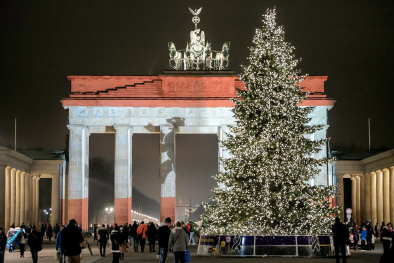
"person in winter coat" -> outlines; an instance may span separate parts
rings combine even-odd
[[[103,224],[101,229],[98,230],[99,241],[100,245],[100,253],[101,257],[105,257],[106,248],[107,242],[109,235],[109,234],[104,224]]]
[[[194,234],[193,221],[190,221],[187,225],[187,230],[188,230],[190,234],[189,245],[195,245]]]
[[[372,226],[371,226],[369,221],[366,221],[366,225],[367,237],[366,242],[367,240],[367,250],[370,251],[371,251],[372,247],[372,237],[374,232]]]
[[[46,225],[43,223],[41,223],[40,232],[43,238],[44,238],[46,230]]]
[[[339,217],[336,217],[335,222],[335,223],[332,227],[332,231],[334,235],[334,243],[336,258],[336,262],[339,263],[340,261],[339,253],[339,249],[341,249],[342,257],[342,263],[346,263],[346,244],[348,241],[348,234],[346,228],[340,221]]]
[[[117,225],[111,233],[110,237],[112,245],[112,249],[111,250],[113,254],[113,259],[112,263],[119,263],[121,256],[119,245],[124,243],[124,239],[123,235],[119,233],[119,227],[118,229]]]
[[[171,232],[169,239],[168,246],[168,248],[173,250],[174,256],[174,262],[177,263],[179,262],[184,263],[185,261],[185,253],[187,249],[188,240],[188,236],[185,231],[182,227],[182,223],[178,221],[175,226],[176,226]]]
[[[157,235],[157,231],[155,225],[152,223],[151,223],[148,228],[148,233],[147,233],[149,244],[150,252],[155,252],[155,244]]]
[[[119,245],[120,254],[121,254],[120,259],[123,260],[124,260],[124,251],[125,253],[124,248],[126,243],[127,237],[127,233],[126,235],[124,228],[125,230],[125,228],[121,226],[119,229],[119,235],[121,235],[123,239],[123,242],[122,243],[118,243]],[[120,245],[124,245],[122,248]]]
[[[31,256],[32,254],[33,263],[37,263],[38,261],[38,252],[42,250],[42,242],[43,238],[40,232],[37,231],[35,226],[33,226],[32,229],[31,233],[29,235],[28,240],[28,244],[30,248]]]
[[[0,263],[4,263],[4,257],[5,251],[7,240],[7,238],[4,232],[3,231],[2,227],[0,227]]]
[[[131,229],[131,234],[133,238],[133,244],[135,253],[136,252],[138,252],[138,247],[139,241],[137,233],[138,226],[136,221],[135,220]]]
[[[94,236],[94,241],[98,240],[97,239],[97,228],[98,230],[97,224],[94,224],[94,229],[93,227],[94,234],[93,238]]]
[[[31,233],[32,225],[30,223],[29,221],[26,227],[27,234],[30,234]]]
[[[379,226],[377,222],[374,228],[376,238],[378,238],[379,230]]]
[[[79,263],[80,263],[80,259],[81,249],[80,243],[84,241],[81,231],[77,228],[77,224],[76,220],[72,219],[68,222],[70,223],[61,232],[61,239],[62,247],[64,248],[66,257],[67,257],[68,262]]]
[[[20,255],[21,258],[24,257],[25,246],[27,242],[27,234],[25,232],[25,228],[21,228],[17,238],[18,238],[19,241]]]
[[[57,238],[57,234],[59,233],[60,229],[59,225],[56,223],[53,229],[53,230],[55,234],[55,241]]]
[[[59,253],[59,263],[63,263],[63,258],[65,263],[65,256],[64,251],[61,240],[61,232],[59,232],[56,236],[56,251],[60,252]],[[64,228],[64,226],[62,226],[61,230],[65,229]]]
[[[390,223],[388,223],[387,226],[384,226],[383,229],[381,236],[381,240],[383,245],[384,251],[384,253],[388,253],[389,249],[390,249],[390,245],[393,239],[393,235],[392,224]]]
[[[142,254],[144,251],[145,243],[147,235],[147,227],[144,223],[144,221],[142,221],[140,226],[137,229],[137,233],[140,244]]]
[[[158,239],[160,255],[160,263],[165,263],[166,261],[168,249],[168,245],[169,239],[171,232],[170,228],[171,224],[171,218],[167,217],[164,222],[165,223],[161,223],[158,229],[157,236],[158,234]]]
[[[362,225],[362,228],[360,237],[361,241],[362,251],[366,250],[366,246],[365,243],[366,245],[367,233],[366,226],[364,225]]]
[[[48,224],[46,230],[46,235],[49,240],[50,241],[51,241],[53,230],[51,224]]]
[[[353,241],[354,251],[356,251],[358,246],[359,236],[359,232],[357,224],[354,224],[352,229],[351,232],[353,235]]]

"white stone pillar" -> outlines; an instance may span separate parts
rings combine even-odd
[[[336,175],[336,181],[338,185],[337,191],[339,195],[336,198],[336,200],[337,206],[344,207],[344,196],[343,179],[343,175]],[[339,216],[341,219],[346,221],[346,219],[344,215],[344,208],[343,208],[340,213]]]
[[[86,138],[86,126],[80,125],[68,125],[69,131],[69,165],[68,188],[68,220],[75,219],[77,223],[82,225],[82,230],[87,230],[88,224],[82,220],[88,217],[87,211],[86,184],[85,178],[88,167],[88,158],[85,157],[88,153],[88,150]]]
[[[227,134],[229,134],[229,127],[226,125],[221,125],[218,129],[218,170],[219,172],[223,172],[225,171],[223,163],[222,158],[229,158],[230,156],[229,152],[226,148],[222,147],[221,143],[227,139]],[[225,188],[225,185],[223,184],[218,184],[219,188]]]
[[[171,125],[160,125],[160,143],[161,163],[160,167],[161,189],[160,212],[160,221],[164,222],[165,218],[170,217],[175,223],[176,190],[176,178],[175,159],[176,155],[175,150],[175,127]]]
[[[11,203],[11,197],[10,199],[11,193],[11,167],[7,166],[5,169],[5,226],[5,230],[8,231],[12,223],[10,223]]]
[[[54,226],[55,226],[56,223],[60,225],[60,183],[59,179],[60,175],[53,175],[52,178],[51,200],[51,209],[52,207],[51,215],[52,213],[51,220],[51,225]]]
[[[380,226],[384,219],[383,218],[383,173],[381,170],[377,170],[379,171],[376,171],[377,177],[376,176],[377,184],[377,218]]]
[[[389,169],[384,169],[382,170],[383,174],[383,218],[386,225],[388,222],[392,222],[390,220],[390,174]]]
[[[373,226],[374,227],[378,221],[377,214],[377,189],[376,175],[375,171],[370,173],[371,177],[371,211],[372,217],[371,226]]]
[[[360,225],[359,225],[361,228],[361,223],[365,223],[366,219],[365,213],[366,215],[365,202],[365,188],[364,175],[360,175],[360,199],[359,197],[360,205]]]
[[[365,207],[365,219],[363,222],[367,220],[371,222],[372,222],[371,205],[371,177],[369,173],[368,173],[366,174],[365,175],[365,197],[364,201]]]
[[[357,180],[356,176],[353,175],[351,179],[352,183],[352,222],[355,223],[357,222],[358,211],[357,208],[358,207],[357,202]]]
[[[356,176],[356,190],[357,208],[357,214],[356,223],[357,223],[359,227],[361,223],[361,193],[360,188],[361,185],[360,176]]]
[[[24,200],[25,208],[24,213],[25,221],[24,223],[26,224],[31,220],[29,212],[30,210],[30,174],[26,173],[25,176],[25,182],[24,189],[25,187]]]
[[[16,224],[15,220],[16,210],[16,170],[17,169],[13,168],[11,170],[11,193],[10,198],[11,202],[10,207],[11,205],[10,220],[10,225],[15,224]]]
[[[132,197],[132,140],[133,130],[130,125],[114,125],[114,129],[116,130],[115,137],[115,189],[114,212],[114,219],[118,224],[131,223]]]
[[[15,226],[20,226],[20,191],[21,185],[20,180],[21,176],[21,172],[22,171],[18,170],[16,172],[16,201],[15,214],[15,218],[14,223],[15,221]]]
[[[35,194],[36,192],[35,199],[35,209],[34,207],[35,213],[35,220],[37,228],[40,222],[39,220],[40,216],[39,201],[39,192],[40,194],[39,187],[39,183],[40,177],[38,176],[36,176],[35,181]]]
[[[29,188],[30,190],[30,198],[29,202],[30,206],[29,213],[29,220],[30,220],[32,225],[36,224],[35,223],[35,219],[34,214],[35,208],[34,203],[35,205],[35,187],[34,183],[35,181],[35,175],[31,175],[30,178],[29,182],[30,182]]]
[[[390,222],[394,223],[394,166],[389,168],[390,172],[390,218],[391,218]]]
[[[25,223],[25,214],[24,216],[25,208],[25,174],[26,174],[25,172],[21,172],[20,177],[20,221],[19,226],[23,224],[21,223]]]

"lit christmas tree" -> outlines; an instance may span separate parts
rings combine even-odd
[[[333,215],[339,212],[339,207],[330,208],[330,197],[336,196],[336,186],[310,186],[307,182],[320,172],[319,166],[327,162],[326,158],[316,159],[312,156],[320,151],[326,140],[311,140],[305,137],[325,127],[321,126],[310,126],[308,115],[313,111],[313,107],[302,107],[298,106],[307,96],[297,84],[303,79],[296,68],[298,62],[293,53],[294,47],[285,41],[283,27],[276,25],[276,10],[268,10],[264,16],[262,28],[256,30],[249,56],[250,65],[245,67],[241,79],[245,84],[246,90],[237,91],[240,99],[234,99],[235,106],[233,110],[238,126],[230,128],[228,139],[221,144],[231,153],[231,158],[223,159],[225,171],[213,176],[220,187],[214,189],[213,203],[205,203],[206,214],[202,216],[203,223],[207,226],[203,232],[207,234],[252,234],[329,233],[334,219]]]

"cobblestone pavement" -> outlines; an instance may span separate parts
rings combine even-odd
[[[224,263],[231,262],[236,263],[240,262],[251,263],[257,262],[262,263],[282,263],[286,262],[297,263],[326,263],[335,262],[335,258],[294,258],[276,257],[254,258],[231,258],[209,257],[202,257],[196,255],[197,246],[191,246],[191,263],[214,263]],[[378,263],[383,250],[381,244],[376,244],[375,250],[371,252],[363,251],[350,252],[353,254],[348,258],[347,262],[361,263],[365,262],[372,263]],[[92,247],[93,253],[92,257],[87,249],[83,249],[83,257],[81,262],[92,263],[90,262],[105,263],[112,263],[112,255],[110,251],[111,246],[107,243],[107,254],[104,258],[99,256],[99,249],[91,237],[88,240]],[[125,260],[121,260],[120,262],[153,262],[157,263],[160,261],[156,257],[158,249],[156,246],[156,253],[149,253],[149,246],[146,246],[145,253],[140,252],[136,253],[130,247],[129,252],[125,253]],[[44,244],[44,249],[39,254],[39,263],[55,263],[54,258],[56,251],[54,242],[49,242],[45,239]],[[19,250],[15,250],[12,254],[6,251],[5,256],[5,263],[13,262],[17,263],[32,262],[30,251],[26,250],[24,258],[20,258]],[[174,262],[172,253],[169,253],[167,262],[170,263]]]

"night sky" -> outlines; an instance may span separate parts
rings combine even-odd
[[[277,22],[285,27],[286,39],[296,47],[296,55],[303,58],[300,66],[302,73],[312,75],[325,75],[329,77],[325,86],[328,96],[338,100],[329,114],[331,149],[352,148],[364,150],[368,149],[368,118],[371,118],[372,148],[393,148],[394,88],[392,78],[394,70],[394,14],[394,1],[388,1],[217,1],[213,0],[205,1],[160,1],[156,0],[130,1],[1,1],[0,13],[1,25],[1,47],[0,144],[14,148],[14,118],[18,118],[17,148],[64,149],[66,133],[67,113],[61,106],[60,99],[68,96],[71,87],[66,75],[156,75],[168,67],[168,54],[167,43],[172,40],[178,49],[184,48],[194,27],[188,7],[195,8],[203,7],[199,27],[205,31],[206,39],[212,41],[213,49],[219,49],[225,41],[230,40],[230,68],[240,74],[242,64],[247,65],[248,48],[251,44],[255,28],[261,26],[261,16],[268,8],[277,7]],[[194,188],[211,188],[214,184],[210,177],[217,167],[216,151],[217,151],[216,137],[195,135],[185,136],[177,136],[177,151],[183,153],[177,159],[179,193],[187,195]],[[138,164],[133,164],[138,173],[134,178],[136,187],[146,194],[155,196],[159,187],[158,181],[151,187],[145,183],[158,176],[159,158],[158,152],[159,140],[157,135],[140,135],[133,151]],[[113,138],[96,139],[92,136],[91,154],[109,159],[113,158]],[[210,190],[192,193],[195,202],[207,200]],[[156,161],[152,168],[151,159]]]

